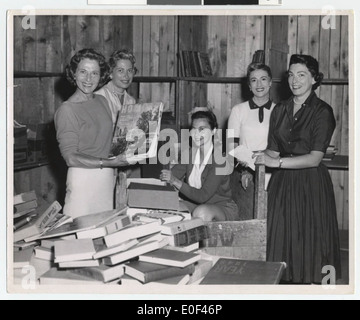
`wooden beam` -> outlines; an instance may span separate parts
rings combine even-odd
[[[260,164],[262,165],[256,165],[255,178],[255,193],[254,214],[254,218],[257,219],[266,219],[267,215],[267,192],[265,189],[265,165]]]

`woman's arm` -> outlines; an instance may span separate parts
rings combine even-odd
[[[134,164],[128,162],[125,155],[120,155],[115,158],[110,158],[112,159],[94,157],[77,152],[73,152],[66,155],[64,158],[66,162],[69,167],[94,168],[100,168],[109,167],[113,168],[118,167],[127,166],[130,164]]]
[[[264,164],[268,167],[272,168],[295,169],[302,169],[306,168],[317,167],[323,159],[324,153],[320,151],[312,151],[308,154],[299,156],[287,157],[280,157],[278,152],[267,149],[264,153],[264,158],[258,157],[255,162],[257,164]]]
[[[187,183],[180,180],[173,175],[170,170],[163,170],[161,174],[160,179],[168,182],[176,188],[185,196],[196,203],[201,204],[207,202],[216,192],[221,183],[223,175],[217,175],[215,171],[216,167],[212,166],[207,175],[201,189],[199,189],[192,187]]]
[[[71,108],[64,103],[56,113],[54,118],[57,134],[57,138],[62,156],[69,167],[93,168],[112,167],[126,166],[130,165],[123,154],[113,159],[103,159],[99,157],[96,157],[85,154],[78,151],[79,140],[78,131],[80,126],[76,117]]]

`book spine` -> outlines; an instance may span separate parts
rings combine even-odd
[[[207,239],[209,236],[208,230],[206,226],[200,226],[198,227],[184,231],[180,233],[176,234],[171,237],[170,244],[176,246],[186,246]]]
[[[180,53],[178,54],[179,58],[179,74],[181,77],[185,77],[185,70],[184,61],[182,53]]]
[[[200,64],[198,53],[197,51],[193,51],[192,54],[192,58],[194,62],[195,69],[195,73],[196,77],[202,77],[201,69]]]
[[[130,218],[127,216],[118,217],[120,218],[110,223],[105,226],[107,234],[109,234],[113,233],[122,229],[131,223]]]
[[[188,230],[204,225],[204,224],[203,220],[199,219],[192,219],[190,220],[186,220],[168,224],[161,226],[161,233],[165,234],[174,235],[182,232]]]
[[[188,51],[188,56],[190,67],[191,78],[192,77],[197,77],[195,62],[194,56],[194,52],[192,51]]]
[[[185,69],[185,76],[187,77],[191,77],[191,71],[190,60],[189,51],[182,51],[183,53]]]

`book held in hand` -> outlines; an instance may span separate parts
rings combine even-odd
[[[141,103],[130,105],[124,105],[119,112],[117,118],[114,129],[113,137],[109,157],[114,157],[122,154],[126,155],[127,161],[140,161],[146,158],[151,158],[156,156],[162,115],[164,106],[162,102],[151,102],[147,103]]]

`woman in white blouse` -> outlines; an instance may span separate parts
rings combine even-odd
[[[234,142],[230,149],[235,149],[239,144],[253,152],[265,150],[267,146],[270,116],[275,104],[270,98],[270,90],[272,83],[272,75],[270,67],[261,63],[253,63],[248,66],[247,73],[247,79],[249,87],[253,97],[247,101],[234,106],[231,111],[228,121],[228,137],[234,139]],[[252,218],[252,212],[254,193],[254,173],[246,164],[240,162],[241,166],[241,183],[243,190],[239,190],[239,200],[244,206],[241,210],[245,218]],[[270,177],[270,173],[266,173],[266,187]],[[247,210],[250,212],[243,212]]]

